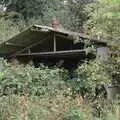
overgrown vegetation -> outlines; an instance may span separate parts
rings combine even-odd
[[[112,103],[104,99],[104,96],[97,95],[95,90],[97,86],[110,83],[115,84],[115,85],[120,83],[120,59],[118,56],[112,58],[113,60],[106,64],[104,64],[97,60],[87,61],[79,65],[77,69],[74,71],[75,75],[75,79],[70,79],[68,71],[62,68],[55,68],[57,67],[49,68],[46,66],[38,68],[28,65],[13,65],[5,61],[1,60],[0,65],[1,72],[0,73],[0,120],[95,120],[119,120],[120,118],[119,114],[120,110],[119,101]],[[61,22],[63,26],[72,30],[80,32],[84,32],[100,39],[104,39],[111,42],[110,44],[114,43],[116,45],[115,50],[120,48],[118,44],[120,39],[119,35],[120,31],[119,17],[120,11],[120,0],[98,0],[93,3],[87,4],[81,0],[60,0],[35,0],[34,2],[31,0],[24,0],[15,1],[17,0],[12,0],[8,7],[6,12],[0,11],[0,42],[5,41],[15,35],[21,31],[25,28],[34,23],[49,25],[51,24],[51,19],[56,16]],[[3,1],[7,4],[9,0]]]
[[[35,68],[30,66],[26,66],[20,65],[14,66],[6,63],[5,65],[5,69],[2,70],[2,75],[0,83],[1,88],[0,90],[1,96],[2,94],[4,95],[15,94],[19,94],[23,95],[24,93],[24,87],[27,87],[27,91],[30,96],[32,95],[39,96],[45,96],[43,95],[47,94],[51,96],[57,94],[58,91],[64,89],[65,85],[65,81],[69,78],[68,76],[68,72],[66,70],[57,68],[50,69],[46,67],[44,68]]]
[[[92,36],[96,37],[100,39],[106,40],[111,44],[115,43],[116,45],[116,42],[119,43],[120,37],[119,38],[120,30],[120,26],[119,22],[120,18],[120,1],[118,0],[98,0],[93,4],[89,5],[88,10],[88,11],[92,11],[88,13],[90,18],[87,22],[88,26],[88,30]]]
[[[11,21],[7,20],[5,21],[4,19],[0,19],[0,32],[1,30],[0,35],[0,42],[2,42],[8,39],[9,38],[13,37],[13,36],[19,32],[18,26],[15,26]]]
[[[0,103],[1,101],[0,108],[0,120],[9,119],[13,119],[17,120],[21,119],[30,120],[57,120],[91,120],[94,118],[102,120],[106,120],[110,117],[112,118],[119,117],[119,107],[116,102],[116,104],[111,104],[104,100],[104,96],[103,96],[93,99],[95,94],[95,88],[98,84],[111,82],[110,81],[108,74],[105,74],[105,67],[99,62],[95,60],[88,63],[84,63],[83,65],[78,67],[78,68],[75,72],[78,76],[76,80],[71,80],[67,70],[58,68],[55,67],[51,69],[47,67],[33,68],[35,67],[27,65],[27,66],[16,64],[11,64],[1,59],[1,64],[0,85],[0,96],[1,94]]]
[[[95,93],[96,91],[95,90],[97,86],[111,83],[112,79],[110,74],[108,73],[108,69],[110,68],[106,67],[110,65],[109,64],[107,65],[108,64],[105,65],[99,61],[97,60],[93,60],[95,61],[91,61],[87,62],[87,61],[81,65],[79,66],[78,67],[76,71],[75,70],[76,78],[78,79],[71,81],[70,80],[74,92],[77,93],[81,94],[83,97],[89,97],[87,96],[91,97],[89,96],[93,97],[96,93]]]

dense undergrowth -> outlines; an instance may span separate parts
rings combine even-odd
[[[0,74],[0,120],[120,120],[120,109],[119,100],[112,103],[108,101],[101,95],[95,96],[95,89],[97,85],[112,82],[116,84],[120,83],[120,59],[118,59],[113,62],[105,66],[97,61],[93,61],[87,62],[79,66],[75,72],[76,79],[70,79],[69,74],[67,70],[54,67],[51,69],[45,66],[38,68],[34,68],[33,66],[17,65],[9,64],[6,62],[1,61],[0,66],[1,71]],[[99,0],[95,3],[91,4],[84,10],[83,4],[79,4],[75,1],[69,0],[70,2],[68,7],[57,9],[59,5],[59,0],[54,6],[54,1],[46,0],[50,3],[45,4],[47,8],[42,15],[32,19],[27,18],[26,21],[14,18],[11,16],[14,16],[12,12],[10,12],[10,17],[0,13],[0,43],[3,42],[12,37],[33,23],[46,24],[50,24],[52,17],[56,16],[62,20],[63,25],[72,30],[79,31],[85,29],[84,33],[86,33],[101,40],[101,38],[105,39],[110,43],[115,43],[115,51],[120,48],[118,44],[120,39],[119,35],[120,31],[120,26],[119,22],[120,16],[119,12],[120,10],[120,4],[119,0]],[[27,15],[31,15],[31,12],[36,16],[37,11],[33,12],[30,6],[37,8],[28,1],[28,8],[22,1],[22,5],[19,0],[16,4],[21,5],[15,8],[20,9],[19,13],[23,13],[25,17],[27,17]],[[85,25],[87,26],[83,26],[84,22],[89,19]],[[51,4],[54,8],[50,8]],[[86,9],[89,14],[87,16]],[[23,5],[25,7],[19,7]],[[63,11],[67,9],[69,11]],[[25,14],[29,12],[30,14]],[[38,6],[38,10],[40,10]]]
[[[105,79],[102,82],[106,80],[106,76],[102,74],[103,68],[99,62],[95,60],[89,63],[85,63],[81,66],[74,72],[78,75],[78,80],[71,80],[67,70],[58,68],[55,67],[51,69],[47,67],[34,68],[33,66],[17,65],[8,63],[5,61],[1,60],[1,64],[0,83],[0,120],[94,120],[92,119],[99,120],[119,120],[119,114],[120,110],[119,106],[117,102],[113,104],[106,101],[103,97],[99,97],[93,100],[92,97],[87,97],[87,99],[83,98],[82,93],[84,89],[88,95],[94,94],[94,86],[101,82],[100,77]],[[91,74],[95,74],[93,75],[97,76],[92,78]],[[83,71],[83,67],[87,67]],[[94,67],[98,67],[96,71]],[[88,68],[92,68],[90,72]],[[88,81],[90,77],[91,81]],[[94,82],[94,84],[90,82]],[[97,72],[100,71],[102,72]]]

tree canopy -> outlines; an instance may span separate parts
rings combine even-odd
[[[120,0],[97,0],[97,2],[92,4],[92,5],[89,6],[89,10],[91,10],[89,14],[90,19],[89,19],[87,23],[88,27],[88,30],[90,30],[90,34],[92,34],[92,35],[97,37],[97,38],[109,41],[111,43],[117,43],[115,42],[119,43],[120,38],[119,34],[120,36],[120,22],[119,24],[120,18]]]
[[[53,17],[54,17],[58,18],[61,22],[64,27],[65,25],[65,27],[75,31],[81,31],[83,27],[82,27],[84,22],[86,21],[87,16],[84,9],[85,7],[85,5],[84,0],[64,0],[33,0],[35,1],[31,0],[4,0],[4,2],[4,3],[7,8],[7,18],[11,18],[19,20],[20,19],[27,21],[27,22],[33,20],[34,22],[38,21],[40,25],[41,24],[49,25],[50,24]]]

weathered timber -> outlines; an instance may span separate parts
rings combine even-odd
[[[21,57],[24,56],[22,57],[27,56],[57,56],[64,55],[62,56],[69,55],[67,56],[72,55],[80,55],[82,53],[86,54],[84,53],[86,53],[86,49],[81,49],[83,50],[69,50],[63,51],[59,51],[53,52],[55,51],[51,52],[43,52],[37,53],[25,54],[27,53],[23,54],[17,54],[15,55],[20,57],[21,55]]]
[[[22,47],[26,47],[20,44],[15,43],[5,42],[5,45],[9,46]]]
[[[18,54],[19,54],[35,46],[36,46],[49,38],[49,36],[47,37],[46,38],[42,40],[32,44],[29,46],[28,46],[21,50],[16,52],[16,53],[13,54],[9,56],[9,58],[14,57]]]
[[[53,38],[54,44],[54,52],[56,52],[56,36],[57,35],[53,34]]]

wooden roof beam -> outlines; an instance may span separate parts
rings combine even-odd
[[[20,44],[8,42],[5,42],[5,45],[9,46],[22,47],[26,47]]]
[[[84,52],[85,53],[86,53],[86,49],[80,49],[82,50],[77,49],[79,50],[71,50],[59,51],[53,52],[55,51],[49,52],[43,52],[33,53],[27,54],[28,53],[19,54],[15,55],[18,56],[37,56],[48,55],[46,56],[53,55],[58,55],[63,54],[61,55],[74,54],[79,54]]]
[[[14,57],[16,57],[16,55],[21,53],[27,50],[28,50],[33,47],[37,46],[37,45],[42,43],[42,42],[46,40],[50,37],[49,34],[46,38],[32,44],[26,47],[21,50],[16,52],[17,53],[13,53],[13,54],[9,56],[9,58]]]

